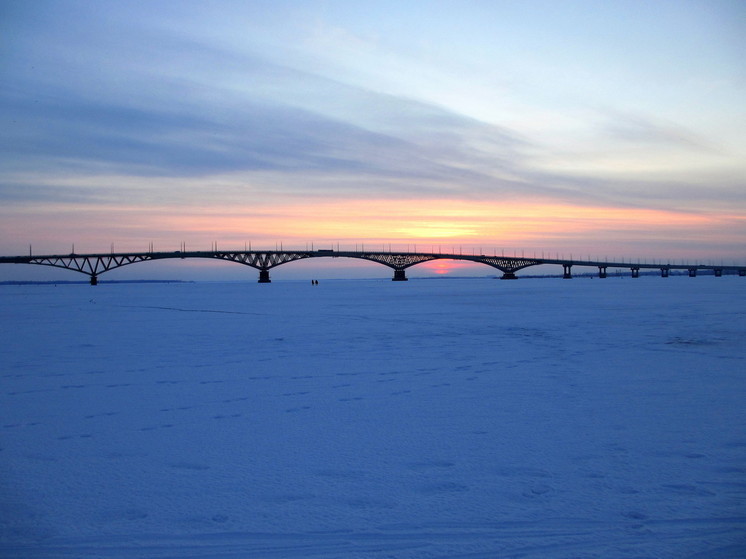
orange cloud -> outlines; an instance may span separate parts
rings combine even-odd
[[[160,223],[169,229],[231,237],[270,238],[289,240],[345,240],[436,243],[440,242],[517,242],[529,239],[550,238],[571,233],[577,234],[612,229],[616,231],[653,230],[687,227],[705,227],[717,221],[710,216],[657,210],[574,206],[559,204],[534,204],[523,202],[500,203],[437,200],[427,201],[376,200],[246,208],[218,208],[189,215],[171,215]]]

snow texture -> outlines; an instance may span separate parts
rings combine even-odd
[[[0,556],[19,558],[490,558],[714,558],[746,556],[746,279],[735,277],[686,278],[497,280],[325,281],[314,287],[309,282],[5,286],[0,289],[0,505]]]

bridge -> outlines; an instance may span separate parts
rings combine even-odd
[[[197,258],[228,261],[251,267],[259,271],[259,283],[270,283],[270,270],[284,264],[308,258],[345,258],[360,259],[375,262],[393,269],[393,281],[407,281],[406,269],[424,262],[441,259],[473,262],[487,265],[502,272],[501,279],[517,279],[516,272],[532,266],[543,265],[553,265],[562,266],[564,279],[571,279],[573,267],[597,268],[598,278],[606,278],[608,269],[627,269],[633,278],[638,278],[641,270],[659,270],[661,277],[668,277],[671,270],[682,270],[694,278],[701,271],[710,271],[719,278],[725,272],[746,276],[746,266],[728,265],[653,263],[562,259],[476,254],[461,254],[391,251],[344,251],[330,249],[308,250],[244,250],[230,251],[216,250],[208,251],[188,251],[156,252],[152,250],[145,252],[82,254],[71,253],[64,255],[36,255],[0,257],[0,264],[29,264],[56,267],[89,275],[91,285],[96,285],[101,274],[117,268],[142,262],[159,260]]]

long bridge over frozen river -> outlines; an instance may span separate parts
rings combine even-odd
[[[102,273],[128,265],[155,260],[196,258],[231,261],[259,270],[259,283],[269,283],[271,268],[300,260],[314,258],[348,258],[372,261],[393,269],[393,281],[407,281],[406,269],[421,263],[440,259],[467,261],[484,264],[502,272],[501,279],[517,279],[516,272],[529,267],[541,265],[554,265],[563,267],[563,278],[571,279],[573,267],[597,268],[599,278],[606,278],[608,268],[629,270],[632,278],[639,277],[640,270],[659,270],[662,277],[668,277],[671,270],[686,271],[690,277],[695,277],[699,271],[710,271],[716,276],[722,276],[724,272],[746,276],[746,266],[680,263],[582,260],[573,259],[476,254],[361,250],[350,251],[329,249],[304,250],[216,250],[207,251],[185,251],[157,252],[153,251],[141,252],[78,254],[74,252],[64,255],[33,255],[0,257],[0,264],[29,264],[56,267],[89,275],[91,285],[96,285]]]

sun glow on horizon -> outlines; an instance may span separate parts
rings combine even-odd
[[[426,269],[430,272],[442,276],[448,275],[457,272],[462,272],[468,269],[475,269],[475,274],[477,271],[482,274],[489,273],[490,268],[486,268],[483,264],[477,264],[467,261],[444,259],[437,259],[419,264],[418,267]]]

